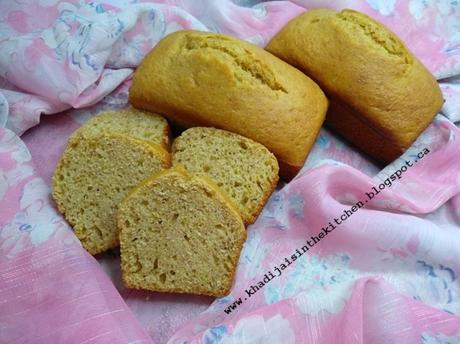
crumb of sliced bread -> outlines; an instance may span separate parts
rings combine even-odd
[[[75,233],[82,243],[85,249],[93,255],[118,246],[118,233],[115,216],[119,203],[130,190],[145,178],[170,166],[170,157],[168,152],[159,146],[119,134],[101,134],[90,138],[76,133],[70,139],[53,176],[53,197],[60,211],[74,228]]]
[[[128,288],[145,289],[155,291],[198,294],[216,296],[224,296],[229,292],[242,246],[246,237],[244,225],[239,215],[227,198],[213,182],[205,177],[193,176],[180,167],[174,167],[144,181],[127,196],[120,205],[118,213],[118,225],[120,229],[120,242],[122,275],[124,283]]]
[[[123,109],[111,111],[103,112],[91,118],[81,127],[76,132],[86,136],[94,136],[103,133],[115,133],[124,134],[133,138],[150,142],[161,146],[165,149],[169,151],[170,147],[170,131],[168,123],[162,116],[151,112],[140,110],[132,107],[128,107]]]
[[[240,213],[245,224],[253,223],[256,219],[270,195],[276,186],[279,179],[278,175],[279,169],[276,157],[264,146],[254,141],[237,134],[215,128],[195,127],[185,131],[174,141],[172,151],[172,165],[181,164],[190,172],[197,175],[207,176],[215,181],[220,188],[231,198]]]

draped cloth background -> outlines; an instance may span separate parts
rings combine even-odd
[[[325,1],[305,0],[258,3],[254,1],[173,0],[141,3],[116,0],[96,2],[44,0],[32,1],[0,1],[0,343],[335,343],[460,343],[460,131],[456,126],[460,120],[460,5],[458,1],[438,0],[371,0]],[[233,288],[229,296],[216,300],[206,297],[131,291],[121,286],[118,252],[110,252],[95,259],[84,251],[68,225],[56,210],[50,197],[50,180],[56,163],[70,134],[90,117],[101,111],[125,106],[133,70],[147,51],[168,33],[182,29],[208,30],[234,35],[263,47],[288,20],[304,11],[317,6],[358,9],[381,21],[397,33],[439,80],[446,101],[441,112],[405,155],[382,170],[367,158],[326,129],[322,130],[304,168],[297,178],[274,193],[256,223],[248,228],[248,239],[242,252]],[[425,148],[430,152],[372,200],[256,293],[227,315],[224,310],[277,266],[332,220],[358,201]]]

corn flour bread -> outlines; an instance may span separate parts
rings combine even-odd
[[[211,126],[240,134],[264,145],[278,157],[281,176],[289,180],[300,170],[323,122],[328,103],[322,91],[312,80],[296,69],[261,48],[232,37],[215,33],[191,31],[186,30],[173,33],[161,40],[143,60],[135,73],[129,93],[129,100],[135,107],[159,113],[176,123],[185,127],[200,126]]]
[[[119,203],[128,192],[132,188],[145,178],[170,166],[170,158],[169,153],[158,145],[155,145],[120,134],[102,134],[91,137],[85,137],[76,132],[70,139],[53,175],[53,190],[52,194],[59,210],[73,227],[77,236],[86,250],[93,255],[118,246],[118,232],[115,215]]]
[[[183,132],[174,142],[172,148],[172,161],[173,165],[179,164],[195,175],[208,176],[230,197],[240,214],[245,224],[253,223],[262,209],[268,198],[273,191],[277,184],[279,167],[275,156],[262,145],[254,141],[234,133],[214,128],[194,127]]]
[[[144,181],[129,194],[120,205],[118,215],[118,224],[120,232],[121,267],[124,284],[129,288],[144,289],[155,291],[187,293],[217,296],[224,296],[229,292],[242,246],[246,237],[246,232],[240,216],[216,185],[207,178],[189,175],[183,168],[174,167]]]
[[[364,14],[351,10],[344,10],[340,12],[324,9],[315,9],[307,12],[291,20],[269,43],[265,49],[303,71],[320,85],[331,102],[326,121],[329,126],[372,157],[380,161],[389,162],[400,156],[429,124],[442,105],[443,100],[438,84],[430,73],[391,31],[381,24]]]
[[[152,143],[157,144],[167,150],[170,150],[170,130],[167,121],[160,115],[153,113],[136,109],[137,108],[130,107],[119,110],[103,112],[93,117],[77,130],[81,135],[87,136],[95,136],[104,133],[117,133],[126,135],[136,139],[148,141]]]

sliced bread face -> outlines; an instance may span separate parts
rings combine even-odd
[[[277,185],[279,169],[277,159],[269,150],[259,143],[234,133],[219,129],[204,127],[195,127],[185,131],[174,141],[172,149],[172,157],[173,165],[182,164],[190,173],[211,178],[232,200],[240,214],[245,224],[253,223],[256,219],[270,195]]]
[[[132,107],[128,107],[120,110],[104,112],[97,115],[86,122],[77,132],[87,137],[94,136],[104,133],[114,133],[123,134],[139,140],[144,140],[160,146],[169,151],[170,147],[170,131],[168,123],[163,117],[157,114],[146,111],[139,110]]]
[[[120,205],[118,213],[118,223],[120,230],[121,265],[124,284],[129,288],[144,289],[155,291],[198,294],[214,296],[224,296],[229,292],[242,246],[246,238],[246,232],[241,218],[228,199],[210,179],[189,175],[183,168],[174,167],[144,181],[127,196]]]
[[[116,223],[116,213],[119,203],[130,190],[144,179],[170,166],[170,157],[168,152],[161,147],[120,134],[103,134],[92,137],[86,137],[76,132],[70,139],[53,176],[53,197],[60,211],[74,228],[75,233],[82,243],[85,249],[93,255],[118,246],[119,242],[118,230]]]

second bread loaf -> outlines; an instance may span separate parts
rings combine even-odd
[[[340,12],[324,9],[314,9],[293,19],[277,34],[267,46],[267,50],[303,71],[317,82],[326,93],[331,102],[326,122],[330,127],[377,160],[390,163],[405,151],[428,125],[441,106],[443,101],[439,86],[429,72],[392,32],[383,25],[364,14],[351,10],[344,10]]]
[[[300,170],[324,120],[328,103],[326,97],[316,83],[299,71],[271,54],[258,47],[232,37],[214,33],[191,31],[179,31],[164,38],[144,59],[135,73],[129,95],[130,102],[136,107],[159,113],[184,127],[199,126],[211,126],[241,134],[262,144],[275,154],[279,161],[281,176],[289,180]]]

